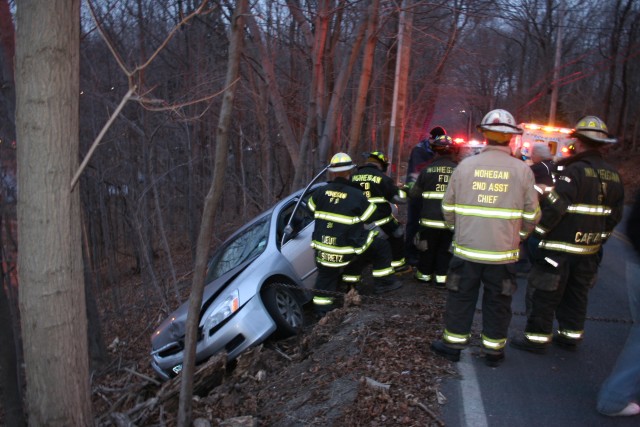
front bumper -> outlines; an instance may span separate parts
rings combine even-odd
[[[229,359],[233,359],[246,349],[263,341],[276,330],[276,325],[266,310],[259,297],[255,296],[241,308],[224,324],[209,331],[203,331],[203,336],[198,342],[196,348],[196,364],[205,361],[213,355],[225,350]],[[167,380],[175,376],[182,368],[184,352],[180,343],[174,342],[152,351],[152,357],[151,366],[160,377]]]

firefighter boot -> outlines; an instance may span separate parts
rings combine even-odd
[[[452,348],[448,346],[441,340],[437,340],[432,342],[430,346],[431,350],[440,356],[444,358],[453,362],[457,362],[460,360],[460,356],[461,350],[459,349]]]
[[[424,274],[418,269],[417,268],[415,273],[414,278],[420,282],[426,283],[430,283],[434,277],[430,274]]]
[[[490,367],[497,367],[502,364],[505,358],[504,351],[501,351],[497,352],[485,353],[485,364]]]
[[[445,275],[440,275],[436,274],[435,277],[435,287],[438,288],[444,289],[446,286],[446,280],[447,276]]]
[[[509,343],[511,347],[521,350],[532,352],[532,353],[543,354],[545,353],[547,348],[547,344],[543,343],[537,343],[530,340],[524,335],[520,335],[512,338]]]
[[[386,276],[388,277],[374,279],[374,294],[382,294],[401,288],[403,285],[401,281],[393,280],[393,277]]]
[[[408,274],[413,272],[412,266],[406,263],[404,263],[398,267],[394,267],[395,274],[398,275],[403,275]]]
[[[577,339],[572,339],[560,334],[554,334],[552,342],[559,347],[565,350],[574,352],[578,350],[578,346],[581,340]]]

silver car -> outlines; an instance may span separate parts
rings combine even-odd
[[[208,266],[199,323],[199,333],[196,351],[196,363],[202,362],[219,352],[226,351],[229,359],[233,359],[246,349],[263,341],[275,333],[283,337],[295,334],[303,325],[303,305],[311,299],[312,295],[308,290],[314,287],[317,271],[314,260],[314,252],[310,245],[313,228],[313,215],[306,205],[312,190],[324,184],[317,184],[308,191],[301,190],[280,201],[272,208],[256,217],[229,237],[214,254]],[[169,379],[179,373],[182,368],[188,301],[171,314],[156,330],[151,338],[153,369],[164,379]]]

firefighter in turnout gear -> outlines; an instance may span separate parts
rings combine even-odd
[[[543,206],[541,219],[535,230],[535,235],[539,240],[533,267],[528,277],[528,286],[533,289],[531,311],[528,316],[524,334],[514,337],[510,342],[511,347],[537,353],[544,353],[551,342],[574,351],[583,338],[589,290],[595,285],[600,258],[601,247],[622,217],[624,196],[623,186],[618,172],[603,159],[600,149],[618,142],[609,134],[605,123],[596,116],[586,116],[578,121],[572,136],[576,138],[574,155],[562,161],[563,168],[556,180],[554,189],[549,193]],[[554,316],[558,323],[557,334],[553,334]]]
[[[315,223],[311,246],[315,249],[318,274],[315,287],[318,291],[313,298],[314,310],[321,315],[335,308],[333,292],[337,290],[343,272],[353,276],[368,263],[372,263],[372,271],[375,293],[383,293],[399,288],[402,283],[394,281],[394,270],[391,264],[391,253],[388,243],[377,237],[379,231],[370,220],[376,209],[376,205],[369,202],[360,189],[352,184],[349,178],[356,165],[346,153],[338,153],[332,157],[328,170],[332,179],[328,184],[314,191],[309,200],[309,207],[314,213]]]
[[[411,149],[407,167],[407,174],[405,180],[405,188],[408,190],[413,186],[421,171],[425,167],[431,162],[435,154],[431,148],[431,144],[437,137],[448,134],[442,126],[436,126],[430,130],[428,138],[422,140],[415,146]],[[405,238],[405,255],[409,264],[413,265],[417,265],[418,259],[418,252],[414,245],[413,240],[415,235],[419,229],[419,220],[421,205],[421,200],[414,199],[410,198],[408,202]]]
[[[530,167],[523,162],[511,156],[509,145],[511,137],[522,132],[509,112],[498,109],[486,114],[478,128],[487,140],[487,146],[479,154],[467,158],[458,165],[451,176],[442,204],[445,223],[454,229],[452,247],[453,255],[447,275],[446,285],[448,292],[444,318],[445,328],[441,339],[431,343],[431,350],[452,361],[458,361],[462,349],[469,343],[472,323],[481,286],[483,286],[481,343],[486,365],[497,366],[503,361],[508,329],[511,318],[511,304],[516,285],[515,263],[518,259],[520,241],[526,238],[536,225],[540,214],[538,198],[534,186],[534,177]]]
[[[449,263],[452,256],[450,249],[453,233],[445,223],[442,211],[442,201],[451,175],[457,164],[457,150],[450,136],[443,135],[436,138],[431,146],[436,154],[431,164],[422,170],[410,192],[411,197],[422,201],[420,220],[420,229],[417,235],[417,247],[419,251],[419,260],[415,276],[420,282],[431,282],[434,278],[436,286],[444,286]]]
[[[386,234],[391,249],[392,257],[392,265],[397,273],[403,273],[412,270],[405,262],[404,253],[404,231],[398,220],[393,214],[391,204],[403,204],[407,202],[407,193],[396,186],[392,178],[386,175],[389,163],[385,155],[380,151],[364,153],[367,162],[356,171],[351,177],[351,181],[362,189],[369,202],[376,204],[377,208],[370,219]],[[343,278],[347,281],[351,280],[358,281],[359,277]]]

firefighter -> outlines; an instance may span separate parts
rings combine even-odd
[[[431,144],[438,136],[447,135],[446,130],[440,126],[435,126],[429,133],[430,137],[422,140],[415,146],[411,150],[407,167],[407,173],[405,181],[405,187],[408,191],[414,184],[422,169],[428,165],[432,160],[435,154],[431,148]],[[413,265],[417,265],[418,259],[418,252],[413,244],[413,240],[415,235],[419,229],[419,221],[421,205],[421,200],[409,199],[407,209],[407,219],[405,235],[405,255],[409,264]]]
[[[531,167],[537,187],[536,190],[543,196],[545,189],[554,185],[554,176],[556,168],[556,165],[554,161],[548,145],[544,144],[535,144],[531,150]]]
[[[414,199],[421,200],[420,229],[416,239],[419,257],[415,278],[422,282],[432,282],[435,277],[435,286],[444,286],[446,281],[446,273],[452,256],[449,250],[452,241],[453,233],[445,224],[442,212],[442,201],[451,175],[457,164],[457,149],[450,136],[443,135],[436,138],[431,146],[435,153],[434,159],[427,167],[422,170],[410,192],[410,196]]]
[[[315,260],[318,270],[315,288],[320,291],[330,291],[316,293],[313,298],[314,310],[320,316],[335,308],[333,294],[337,289],[344,269],[351,275],[355,275],[355,270],[371,262],[375,293],[384,293],[399,288],[402,283],[394,281],[394,270],[391,264],[391,253],[388,243],[377,237],[379,232],[370,221],[376,209],[376,205],[369,202],[360,189],[351,184],[350,176],[355,167],[351,157],[344,153],[337,153],[332,157],[328,170],[332,179],[327,185],[319,188],[311,195],[308,205],[314,213],[315,222],[311,245],[315,250],[316,256]]]
[[[601,247],[622,217],[624,195],[623,186],[618,172],[603,159],[600,150],[618,142],[608,131],[606,125],[599,117],[587,116],[578,121],[572,136],[576,138],[574,155],[562,162],[564,167],[556,180],[554,190],[550,192],[543,206],[540,223],[536,226],[534,236],[539,239],[533,267],[528,277],[528,284],[533,290],[531,307],[524,333],[513,338],[510,342],[511,347],[536,353],[544,353],[551,342],[569,350],[575,350],[583,338],[589,290],[595,285],[600,256]],[[558,322],[557,334],[553,335],[554,316]]]
[[[376,204],[377,208],[371,219],[386,235],[391,249],[392,257],[392,265],[397,273],[405,273],[411,270],[410,266],[406,264],[404,256],[404,231],[397,219],[393,214],[391,204],[403,204],[407,202],[407,193],[396,186],[392,178],[386,174],[389,164],[385,155],[380,151],[365,152],[366,163],[358,168],[356,172],[351,176],[351,181],[360,187],[370,202]]]
[[[469,343],[473,318],[481,285],[483,286],[481,344],[487,366],[498,366],[504,359],[504,350],[507,340],[507,332],[511,318],[511,307],[512,295],[516,287],[515,263],[519,256],[519,244],[533,229],[540,215],[538,198],[535,190],[533,172],[525,163],[511,156],[509,145],[512,136],[522,133],[511,114],[505,110],[497,109],[486,114],[477,128],[487,140],[487,147],[476,156],[467,158],[457,166],[451,176],[442,204],[445,223],[454,229],[452,247],[453,255],[447,275],[446,285],[448,292],[444,318],[445,326],[441,340],[433,341],[430,348],[441,356],[453,361],[458,361],[462,349]]]

